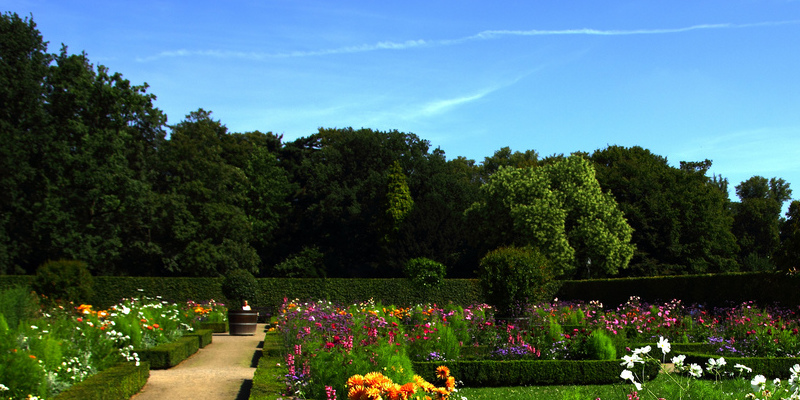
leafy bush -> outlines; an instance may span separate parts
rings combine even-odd
[[[240,309],[245,301],[252,301],[257,298],[258,292],[258,284],[256,279],[249,271],[241,269],[237,269],[232,271],[226,276],[221,285],[221,291],[231,305],[230,309]]]
[[[598,360],[613,360],[617,359],[617,354],[614,342],[604,330],[596,330],[591,333],[587,342],[587,354],[589,359]]]
[[[293,254],[277,265],[274,268],[278,276],[289,278],[325,278],[324,261],[324,254],[316,247],[304,247],[299,253]]]
[[[38,314],[40,305],[37,296],[28,289],[30,288],[18,286],[7,290],[0,291],[0,315],[3,315],[8,326],[11,330],[15,330],[21,321],[35,318]]]
[[[482,289],[488,302],[496,306],[499,312],[508,315],[516,314],[512,308],[520,304],[536,302],[544,299],[547,292],[547,285],[553,278],[549,262],[545,256],[537,250],[532,248],[504,247],[490,252],[481,260],[478,273]]]
[[[404,272],[407,278],[411,281],[412,285],[420,290],[438,289],[442,286],[446,273],[446,266],[442,264],[427,258],[415,258],[408,261],[404,267]]]
[[[33,289],[38,293],[46,296],[55,301],[59,300],[76,303],[85,303],[89,301],[93,293],[93,280],[91,275],[85,262],[74,260],[60,260],[54,261],[50,260],[38,267],[33,283]]]

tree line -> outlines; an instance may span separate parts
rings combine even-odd
[[[726,178],[708,175],[710,160],[670,166],[666,158],[639,147],[612,146],[589,153],[541,157],[535,150],[513,151],[505,146],[479,162],[461,157],[447,158],[443,150],[410,132],[320,128],[315,134],[289,141],[271,132],[231,132],[207,110],[199,109],[172,126],[145,85],[133,85],[119,74],[91,64],[86,54],[50,53],[33,20],[6,12],[0,24],[0,274],[29,274],[48,259],[84,260],[96,275],[217,276],[241,267],[261,276],[308,277],[400,277],[407,260],[423,257],[446,265],[448,277],[473,277],[482,256],[503,246],[533,246],[547,255],[558,277],[577,278],[785,269],[796,268],[800,246],[800,202],[792,201],[785,217],[780,214],[784,203],[791,200],[791,188],[783,179],[755,176],[736,186],[737,202],[728,199]]]

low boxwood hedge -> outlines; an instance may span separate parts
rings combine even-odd
[[[571,385],[576,384],[585,385],[621,383],[620,373],[624,370],[619,360],[514,360],[506,361],[484,360],[474,361],[413,362],[415,372],[428,381],[435,381],[435,372],[437,367],[441,365],[447,366],[453,376],[467,387],[486,387],[540,385]],[[640,368],[644,368],[644,376],[646,380],[653,379],[660,372],[660,363],[650,359],[643,367],[637,364],[637,374],[641,374]]]
[[[266,332],[262,349],[262,355],[259,360],[258,367],[254,374],[252,386],[250,393],[250,400],[274,400],[285,397],[280,394],[286,390],[283,380],[283,376],[287,373],[287,369],[283,360],[283,353],[284,351],[282,338],[276,331]]]
[[[726,373],[730,373],[736,376],[740,372],[734,368],[736,364],[740,364],[752,369],[752,375],[759,374],[771,379],[776,378],[787,379],[790,375],[789,369],[796,364],[800,364],[800,359],[788,357],[729,357],[725,356],[726,365],[721,369]],[[675,352],[681,354],[687,356],[683,364],[687,365],[694,363],[704,367],[710,358],[718,359],[723,356],[715,354],[710,354],[686,352]],[[713,379],[713,375],[705,374],[704,377]]]
[[[149,362],[152,369],[165,369],[170,368],[176,365],[198,351],[200,346],[199,341],[196,336],[184,336],[174,342],[163,344],[147,349],[135,350],[141,360]]]
[[[197,337],[199,346],[199,348],[203,348],[209,344],[211,344],[213,339],[213,330],[209,329],[198,329],[192,332],[184,334],[184,337]]]
[[[100,372],[74,385],[54,398],[58,400],[127,400],[142,389],[148,380],[150,368],[149,363],[145,361],[137,365],[133,362],[125,362]]]

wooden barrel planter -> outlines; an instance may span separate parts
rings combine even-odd
[[[228,310],[229,335],[254,335],[257,327],[258,311]]]

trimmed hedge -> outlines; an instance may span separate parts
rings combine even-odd
[[[198,340],[199,348],[203,348],[209,344],[211,344],[213,339],[213,330],[209,329],[198,329],[193,332],[188,333],[184,334],[184,337],[196,337]]]
[[[227,322],[199,322],[200,329],[210,330],[214,333],[224,333],[228,332],[228,326]]]
[[[255,371],[250,392],[250,400],[273,400],[284,397],[280,394],[286,389],[282,378],[287,372],[283,359],[283,342],[281,337],[277,332],[273,331],[265,334],[264,342],[262,350],[262,355],[259,360],[258,367]]]
[[[415,372],[425,379],[431,382],[435,381],[435,371],[438,366],[444,365],[449,368],[452,376],[461,381],[467,387],[490,387],[536,385],[572,385],[576,384],[585,385],[621,383],[620,375],[624,368],[620,364],[620,360],[580,360],[516,360],[504,361],[483,360],[477,361],[412,362]],[[644,366],[645,370],[644,377],[648,380],[657,376],[660,370],[660,363],[650,359]]]
[[[783,357],[779,358],[753,357],[725,357],[726,365],[722,370],[738,376],[738,371],[733,367],[737,364],[741,364],[752,369],[754,374],[760,374],[770,379],[777,378],[788,379],[790,372],[790,368],[796,364],[800,364],[800,359],[796,358]],[[709,354],[685,352],[677,352],[686,356],[684,363],[686,365],[693,363],[704,366],[710,358],[718,359],[722,356],[715,354]],[[705,373],[704,378],[711,378],[711,375]]]
[[[630,296],[639,296],[644,301],[650,302],[667,301],[678,298],[685,304],[705,304],[710,307],[723,307],[748,301],[754,301],[760,305],[780,304],[786,307],[794,307],[800,305],[800,293],[797,289],[800,284],[800,274],[791,275],[781,272],[748,272],[744,273],[710,274],[674,276],[581,280],[583,281],[563,281],[561,287],[557,293],[557,297],[566,300],[598,300],[607,306],[614,306],[625,303]]]
[[[100,372],[73,386],[58,395],[53,399],[60,400],[127,400],[142,389],[148,380],[150,368],[148,362],[140,362],[139,366],[132,362],[125,362]]]
[[[133,350],[139,355],[140,360],[150,362],[150,369],[165,369],[170,368],[178,364],[199,350],[199,340],[194,336],[184,336],[174,342],[159,345],[149,349]]]
[[[667,301],[677,298],[686,304],[699,303],[711,306],[725,306],[751,300],[761,305],[780,304],[786,307],[800,306],[800,274],[792,276],[774,272],[742,273],[693,275],[661,277],[623,278],[555,282],[559,288],[554,296],[564,300],[598,300],[610,307],[625,303],[630,296],[639,296],[646,302]],[[387,304],[403,306],[429,302],[440,304],[453,303],[464,306],[485,302],[478,280],[458,279],[447,279],[441,289],[422,292],[415,290],[406,279],[318,279],[258,278],[260,293],[251,305],[277,311],[284,298],[306,300],[326,299],[335,302],[348,304],[372,299]],[[94,294],[91,304],[100,309],[116,304],[123,298],[147,296],[161,296],[165,300],[178,303],[192,300],[200,302],[213,299],[224,301],[220,288],[221,278],[116,277],[98,276],[94,278]],[[14,276],[2,275],[0,279],[0,289],[17,286],[30,286],[33,276]]]

